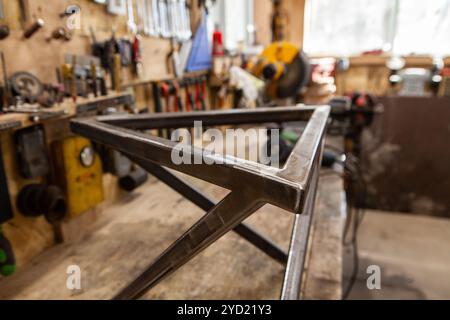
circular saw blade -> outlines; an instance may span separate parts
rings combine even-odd
[[[311,69],[310,64],[308,59],[304,53],[300,51],[299,53],[290,64],[286,65],[285,72],[280,79],[274,82],[276,97],[279,98],[284,98],[295,97],[300,91],[303,88],[308,84],[310,76]]]
[[[39,79],[35,76],[28,72],[16,72],[11,76],[10,81],[11,87],[16,95],[19,95],[24,98],[31,102],[36,101],[38,97],[42,94],[43,90],[43,86]]]

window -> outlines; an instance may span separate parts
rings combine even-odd
[[[450,54],[450,0],[436,0],[430,1],[414,0],[308,0],[306,5],[304,50],[310,54],[350,55],[368,51],[381,49],[386,52],[403,55],[412,54],[428,54],[439,56]]]
[[[213,33],[215,23],[219,25],[224,37],[224,45],[226,49],[233,50],[237,49],[240,42],[250,43],[252,34],[251,29],[253,25],[253,0],[217,0],[210,13],[208,24],[209,33]]]

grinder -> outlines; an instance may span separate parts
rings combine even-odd
[[[283,41],[279,42],[275,42],[266,47],[260,55],[252,62],[248,63],[247,68],[251,73],[257,77],[265,80],[267,84],[266,88],[266,92],[269,97],[273,99],[282,99],[296,97],[300,90],[308,84],[310,78],[311,68],[308,59],[298,46],[288,42]]]

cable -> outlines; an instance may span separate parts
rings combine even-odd
[[[351,247],[352,252],[353,266],[349,281],[343,293],[343,299],[347,300],[350,295],[357,280],[360,266],[358,247],[358,232],[363,220],[365,216],[365,211],[357,206],[362,207],[366,201],[367,191],[366,182],[363,175],[359,159],[351,154],[345,154],[337,148],[332,146],[326,145],[325,148],[345,156],[345,161],[342,163],[346,172],[344,174],[334,171],[321,174],[321,177],[333,175],[337,175],[343,178],[343,179],[350,178],[351,188],[346,190],[349,198],[348,205],[348,213],[344,228],[343,245],[347,247]],[[359,194],[361,195],[362,203],[355,203],[354,195],[356,194],[356,190],[359,190]],[[351,229],[352,231],[351,239],[347,241]]]

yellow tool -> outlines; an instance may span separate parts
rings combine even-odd
[[[103,177],[102,167],[100,158],[94,150],[90,141],[81,137],[73,137],[56,143],[54,147],[56,164],[60,179],[60,183],[66,192],[68,207],[68,214],[71,218],[77,216],[95,207],[103,201],[104,197],[102,175]]]
[[[286,98],[295,96],[299,91],[302,88],[308,83],[310,75],[310,65],[307,58],[297,45],[288,42],[282,41],[280,42],[275,42],[266,47],[258,57],[248,63],[247,69],[254,75],[267,81],[267,92],[270,97],[275,98]]]

